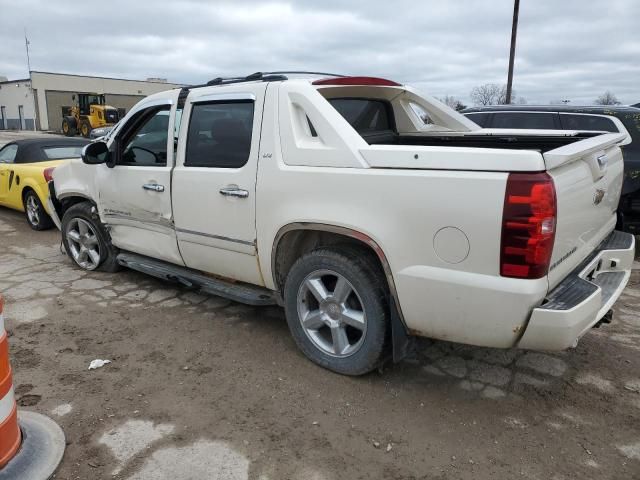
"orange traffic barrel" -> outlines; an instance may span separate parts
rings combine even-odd
[[[16,480],[20,479],[31,480],[46,480],[50,478],[57,468],[63,456],[65,447],[65,439],[64,434],[58,425],[49,418],[34,412],[18,412],[13,386],[12,372],[10,364],[8,338],[4,323],[4,299],[0,294],[0,480]]]
[[[21,440],[21,432],[18,425],[17,412],[17,407],[14,395],[12,380],[12,373],[9,359],[8,336],[4,327],[3,313],[4,300],[0,295],[0,469],[6,465],[10,459],[14,457],[20,446]]]

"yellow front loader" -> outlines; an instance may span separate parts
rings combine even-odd
[[[62,127],[62,132],[67,136],[74,136],[79,131],[83,137],[89,138],[91,130],[95,128],[107,126],[113,126],[118,120],[118,113],[117,109],[106,104],[104,95],[89,93],[79,93],[73,96],[73,101],[78,100],[77,104],[72,107],[69,115],[63,116]]]

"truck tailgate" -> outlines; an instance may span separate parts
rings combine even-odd
[[[616,221],[616,212],[623,181],[623,162],[621,150],[618,146],[626,137],[622,134],[611,133],[601,135],[576,142],[547,152],[543,154],[547,171],[552,177],[555,185],[557,200],[557,220],[555,240],[548,277],[550,289],[554,288],[592,252],[614,228]]]

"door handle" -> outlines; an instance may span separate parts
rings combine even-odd
[[[242,198],[246,198],[249,196],[249,192],[247,190],[241,189],[238,187],[226,187],[219,190],[219,193],[225,196],[237,197]]]
[[[158,192],[164,192],[165,188],[163,185],[155,184],[143,184],[142,187],[143,189]]]

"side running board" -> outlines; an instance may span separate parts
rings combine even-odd
[[[278,304],[276,294],[268,289],[239,282],[226,281],[215,277],[210,277],[191,269],[174,265],[163,261],[132,253],[121,253],[116,257],[119,264],[128,268],[165,280],[176,282],[187,287],[196,289],[204,293],[215,295],[249,305],[260,306]]]

